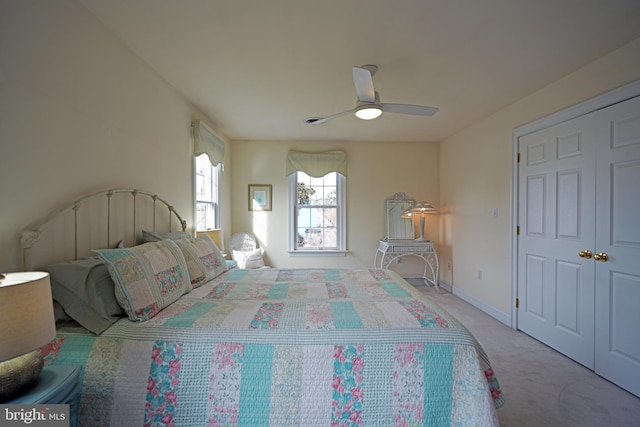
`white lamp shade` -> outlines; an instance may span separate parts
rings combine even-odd
[[[222,229],[207,229],[209,230],[195,232],[198,235],[207,234],[213,241],[221,252],[224,252],[224,245],[223,234]]]
[[[24,355],[45,345],[52,341],[56,335],[55,322],[49,274],[45,272],[21,272],[17,273],[7,273],[5,279],[0,282],[0,362]]]
[[[428,202],[421,202],[414,205],[409,209],[404,212],[403,214],[414,213],[435,213],[438,211]]]

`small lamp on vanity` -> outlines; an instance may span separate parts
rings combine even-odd
[[[55,323],[49,274],[45,272],[20,272],[0,275],[0,402],[7,399],[36,380],[42,371],[44,363],[43,359],[38,349],[52,341],[56,335]]]
[[[416,215],[420,215],[420,236],[414,240],[418,241],[426,241],[424,236],[425,214],[436,213],[437,211],[430,203],[426,202],[421,202],[414,205],[403,213],[400,217],[407,218],[411,218]]]

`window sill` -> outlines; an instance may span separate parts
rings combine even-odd
[[[299,250],[293,251],[289,251],[289,256],[294,257],[343,257],[347,255],[349,251],[343,250]]]

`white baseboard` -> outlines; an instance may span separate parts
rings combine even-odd
[[[508,314],[501,311],[490,305],[485,303],[470,295],[444,282],[440,281],[439,284],[440,287],[447,290],[456,296],[487,314],[502,323],[511,328],[511,316]]]

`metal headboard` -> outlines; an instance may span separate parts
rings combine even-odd
[[[32,267],[32,250],[43,231],[58,219],[73,211],[73,258],[78,260],[78,250],[79,226],[78,215],[82,208],[102,198],[106,198],[107,208],[105,225],[106,229],[106,247],[112,247],[111,236],[112,226],[114,222],[112,215],[112,197],[119,193],[129,193],[132,198],[132,222],[133,226],[132,235],[137,236],[137,197],[142,196],[152,200],[152,231],[156,231],[157,206],[160,202],[160,208],[166,207],[168,211],[168,231],[172,232],[172,214],[180,225],[182,231],[186,232],[187,224],[169,203],[156,194],[140,189],[119,188],[106,190],[88,195],[76,200],[63,208],[53,211],[43,220],[21,232],[21,245],[23,256],[23,268],[29,271]],[[116,218],[122,212],[116,212]]]

